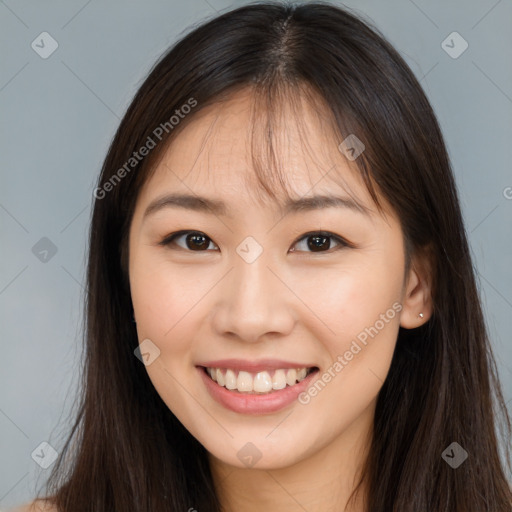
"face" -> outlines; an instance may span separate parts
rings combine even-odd
[[[269,200],[257,192],[249,150],[251,95],[238,92],[229,102],[202,110],[172,142],[160,163],[139,194],[130,230],[129,245],[129,276],[139,341],[152,349],[146,369],[157,393],[181,422],[215,458],[234,467],[247,467],[256,456],[259,468],[283,468],[307,459],[371,425],[375,401],[389,368],[398,333],[404,288],[404,244],[399,222],[389,208],[385,217],[379,214],[362,182],[334,141],[326,141],[326,129],[316,111],[304,102],[300,134],[294,122],[276,128],[276,139],[287,142],[277,148],[281,166],[286,169],[291,201],[302,200],[302,208],[286,207],[287,196]],[[303,202],[314,196],[336,196],[346,199],[335,204]],[[212,209],[202,209],[198,196],[213,201]],[[170,195],[189,195],[192,199],[171,201]],[[306,139],[309,151],[302,150]]]

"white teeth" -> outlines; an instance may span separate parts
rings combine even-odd
[[[307,374],[307,369],[305,368],[301,368],[301,369],[297,371],[297,379],[299,382],[305,378]]]
[[[297,371],[294,369],[289,369],[286,373],[286,380],[287,384],[291,386],[294,385],[297,379]]]
[[[274,390],[278,390],[283,389],[285,388],[287,384],[286,379],[285,370],[281,369],[277,369],[279,370],[276,370],[272,379],[272,387]]]
[[[233,370],[229,369],[226,371],[225,378],[225,387],[230,390],[236,389],[237,387],[237,379],[236,375]]]
[[[237,387],[238,391],[244,392],[245,391],[253,391],[253,379],[250,373],[244,371],[240,371],[237,378]]]
[[[254,374],[244,371],[237,372],[231,369],[211,368],[206,368],[208,375],[221,386],[225,387],[230,390],[237,390],[243,393],[268,393],[274,390],[279,390],[284,389],[287,385],[292,386],[301,381],[307,376],[308,372],[307,368],[289,369],[278,369],[273,372],[264,371]]]
[[[264,371],[258,373],[255,377],[253,383],[253,390],[257,392],[267,392],[272,390],[272,380],[268,372]]]

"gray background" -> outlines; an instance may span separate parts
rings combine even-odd
[[[1,163],[0,216],[2,244],[0,279],[1,337],[0,384],[0,505],[3,509],[32,498],[36,484],[43,482],[50,469],[43,470],[32,460],[31,453],[45,440],[58,450],[62,434],[68,430],[67,413],[73,401],[80,350],[81,311],[87,234],[94,183],[115,128],[140,83],[160,54],[195,23],[246,2],[230,2],[222,0],[152,1],[46,1],[0,0],[0,44],[3,62],[0,70],[1,140],[0,155]],[[456,1],[396,0],[385,2],[375,0],[344,3],[367,15],[396,47],[419,78],[434,107],[445,136],[457,180],[487,320],[508,405],[512,409],[512,349],[510,339],[512,311],[512,273],[510,269],[512,238],[512,145],[512,5],[508,0]],[[56,51],[44,60],[30,45],[45,30],[59,43]],[[455,30],[470,44],[458,58],[452,58],[440,44]],[[33,247],[43,236],[51,240],[58,252],[34,254]],[[454,50],[461,48],[460,41],[453,42]]]

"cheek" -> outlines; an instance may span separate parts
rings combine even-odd
[[[400,281],[396,279],[381,280],[377,286],[373,278],[366,274],[348,274],[339,281],[339,287],[323,296],[318,314],[329,327],[330,334],[325,336],[321,340],[328,355],[317,377],[299,399],[300,403],[319,411],[329,411],[338,404],[343,404],[343,412],[326,420],[333,430],[344,428],[372,404],[381,389],[390,368],[398,334],[401,305],[399,301]]]
[[[166,339],[175,338],[175,333],[179,332],[182,325],[186,324],[187,316],[194,315],[194,311],[207,291],[207,287],[197,274],[189,272],[185,274],[175,270],[171,272],[165,262],[157,262],[153,261],[145,265],[134,263],[130,281],[132,300],[136,316],[138,330],[141,335],[165,342]],[[174,341],[173,347],[178,348]]]
[[[300,292],[315,314],[314,322],[318,325],[322,324],[328,328],[323,330],[326,334],[319,337],[328,354],[319,377],[320,381],[312,392],[320,394],[325,387],[331,390],[321,394],[318,404],[330,408],[330,400],[340,400],[348,410],[356,411],[369,402],[377,395],[388,373],[396,343],[400,319],[403,272],[399,255],[374,253],[366,257],[355,259],[349,264],[344,265],[342,270],[336,269],[326,272],[312,274],[310,281],[304,275]],[[305,402],[314,397],[305,396]],[[319,333],[318,326],[314,332]]]
[[[158,348],[159,354],[150,365],[146,366],[146,370],[155,389],[169,409],[180,416],[187,415],[193,405],[187,393],[183,393],[183,383],[190,382],[195,377],[191,357],[190,327],[187,323],[197,311],[194,307],[200,301],[200,290],[196,283],[191,283],[188,277],[185,283],[182,273],[169,271],[167,265],[154,261],[144,263],[134,258],[130,276],[130,282],[132,301],[136,317],[136,325],[139,342],[149,338]]]
[[[378,322],[377,329],[384,330],[391,323],[398,323],[399,317],[396,310],[400,308],[398,302],[401,297],[403,275],[399,264],[390,263],[391,259],[381,258],[354,258],[354,261],[337,268],[322,270],[312,269],[301,272],[301,276],[295,281],[296,287],[294,291],[312,311],[312,322],[324,324],[329,338],[346,341],[355,337],[361,332]],[[385,326],[380,322],[384,314]]]

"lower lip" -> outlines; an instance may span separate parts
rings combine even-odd
[[[287,386],[280,390],[275,390],[266,394],[254,394],[240,393],[237,391],[232,391],[220,385],[208,376],[203,366],[197,368],[207,389],[213,398],[219,403],[228,409],[237,413],[252,414],[264,414],[276,412],[284,408],[289,405],[297,399],[299,394],[303,392],[308,387],[318,371],[317,369],[311,373],[302,381],[292,386]]]

